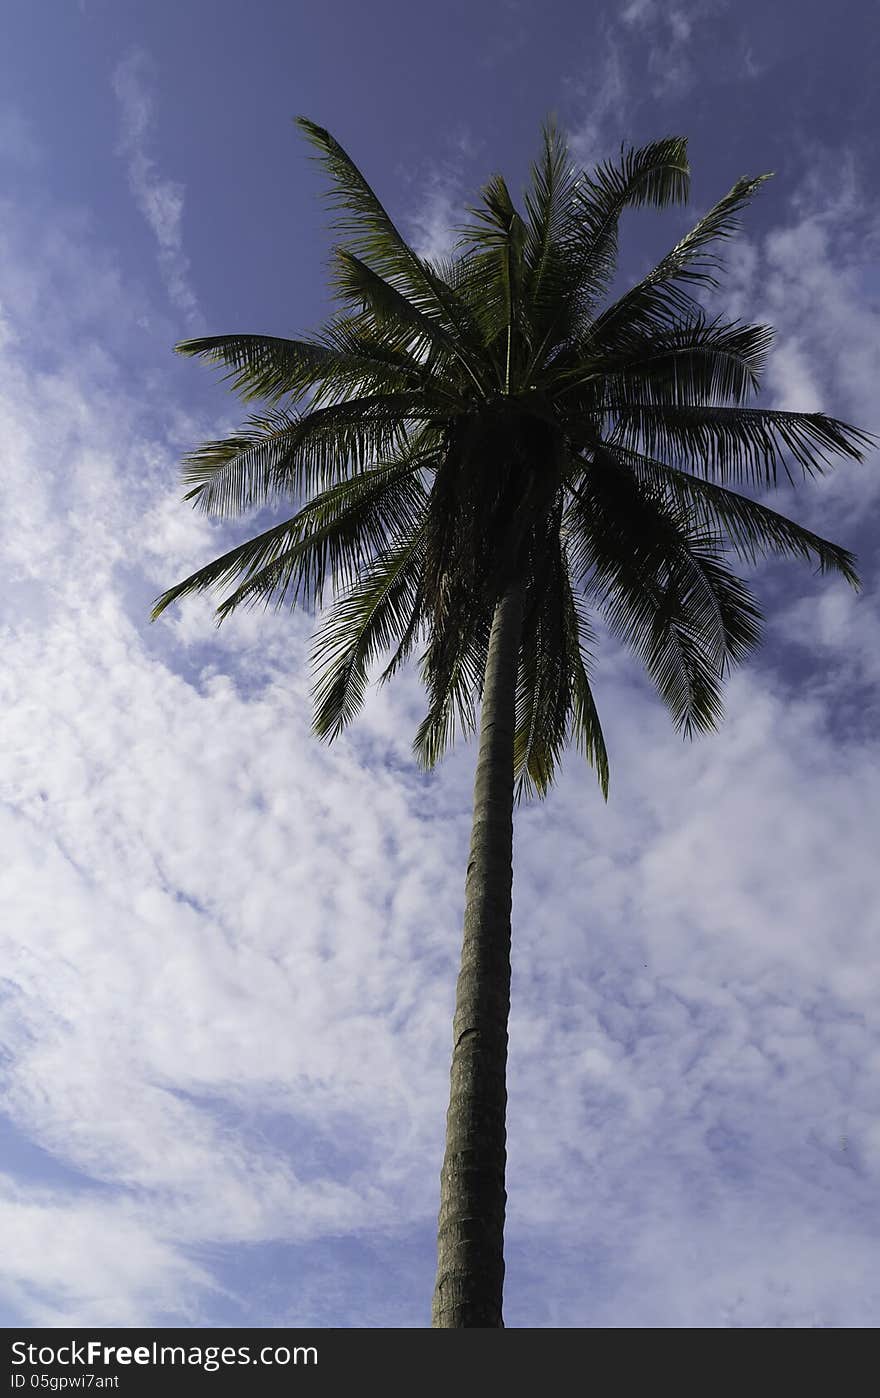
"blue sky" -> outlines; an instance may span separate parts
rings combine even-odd
[[[418,774],[408,747],[424,709],[413,671],[371,697],[360,723],[328,750],[309,735],[308,615],[240,615],[215,631],[207,598],[146,624],[152,598],[247,529],[189,514],[176,475],[183,451],[238,424],[237,404],[207,372],[170,354],[173,341],[201,330],[308,331],[326,315],[327,218],[320,177],[290,119],[301,112],[328,126],[354,155],[421,252],[442,250],[462,205],[495,167],[520,186],[546,114],[554,110],[583,162],[670,132],[690,137],[692,205],[685,213],[633,213],[622,237],[622,276],[634,276],[742,174],[776,172],[746,216],[716,308],[777,327],[764,401],[833,413],[880,432],[880,218],[877,157],[879,36],[868,6],[791,3],[448,4],[441,13],[393,1],[312,5],[12,0],[0,65],[0,449],[6,493],[0,522],[2,669],[0,1060],[0,1321],[6,1324],[423,1326],[429,1310],[474,751],[464,744],[430,778]],[[517,812],[510,1086],[506,1320],[509,1326],[815,1327],[875,1325],[880,1313],[878,787],[878,457],[775,499],[774,504],[860,554],[863,593],[794,565],[761,567],[754,580],[769,617],[763,650],[730,684],[722,731],[684,745],[632,661],[605,637],[595,682],[613,765],[609,806],[575,752],[550,799]]]

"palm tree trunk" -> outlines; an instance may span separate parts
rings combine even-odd
[[[433,1328],[502,1327],[503,1251],[506,1145],[506,1068],[510,995],[510,932],[512,881],[513,769],[516,682],[523,607],[522,586],[512,583],[499,600],[493,617],[484,683],[469,862],[467,870],[463,946],[453,1029],[454,1044],[438,1232],[438,1267],[432,1315]]]

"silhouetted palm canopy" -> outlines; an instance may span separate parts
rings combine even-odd
[[[548,125],[521,215],[500,175],[488,181],[450,260],[422,259],[409,247],[362,174],[326,129],[299,119],[331,178],[341,244],[333,251],[333,284],[341,309],[317,335],[299,340],[240,333],[187,340],[177,349],[229,367],[235,389],[267,406],[235,436],[203,445],[185,463],[188,498],[211,515],[227,516],[292,499],[298,512],[206,565],[158,598],[153,615],[189,593],[226,586],[218,617],[254,602],[321,604],[326,580],[332,578],[335,600],[316,633],[316,732],[335,737],[362,705],[371,665],[382,656],[386,681],[417,646],[430,706],[414,745],[426,767],[436,762],[456,730],[473,730],[495,604],[510,576],[524,583],[524,607],[516,702],[515,768],[520,791],[546,792],[567,739],[578,739],[607,793],[608,761],[590,683],[591,609],[640,656],[676,724],[686,733],[716,724],[724,671],[757,644],[760,626],[756,598],[726,562],[728,552],[752,562],[761,554],[799,555],[856,583],[853,555],[733,489],[774,485],[779,471],[823,472],[834,453],[859,459],[869,436],[826,415],[745,406],[758,387],[771,329],[710,317],[695,295],[716,285],[717,246],[737,228],[737,214],[767,176],[741,179],[648,274],[611,304],[603,305],[615,269],[619,218],[626,207],[683,202],[690,182],[684,138],[663,138],[586,174],[574,168],[561,136]]]

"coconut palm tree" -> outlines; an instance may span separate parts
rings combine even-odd
[[[439,1259],[432,1321],[436,1327],[501,1327],[513,813],[515,798],[548,792],[568,740],[580,745],[607,799],[608,761],[591,683],[594,616],[635,650],[683,734],[707,731],[719,722],[723,678],[759,641],[761,614],[752,590],[729,566],[729,553],[749,563],[770,554],[799,556],[858,585],[853,555],[735,489],[772,487],[779,472],[822,473],[835,455],[860,459],[870,436],[821,413],[786,412],[751,405],[772,335],[767,327],[711,318],[698,296],[716,285],[717,247],[735,231],[740,210],[768,176],[741,179],[646,276],[608,305],[621,213],[634,205],[662,207],[687,198],[689,175],[684,138],[663,138],[586,173],[574,168],[559,132],[549,123],[520,213],[500,175],[489,179],[449,261],[425,260],[411,250],[359,169],[326,129],[298,119],[329,175],[339,241],[332,258],[338,313],[311,339],[235,334],[187,340],[177,350],[226,367],[234,389],[264,406],[237,435],[202,445],[185,460],[186,500],[218,517],[292,501],[296,512],[210,562],[159,597],[152,615],[204,588],[226,589],[218,617],[258,602],[321,607],[328,578],[335,596],[315,635],[315,733],[331,741],[359,711],[374,661],[386,682],[417,648],[429,706],[413,745],[425,769],[433,766],[456,735],[480,725],[439,1223]]]

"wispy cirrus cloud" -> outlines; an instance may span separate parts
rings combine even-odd
[[[155,99],[150,80],[150,59],[143,50],[134,49],[118,64],[113,75],[113,87],[120,108],[121,126],[119,150],[126,163],[131,192],[157,242],[159,265],[170,301],[184,316],[190,327],[195,328],[202,320],[196,295],[190,282],[190,263],[184,251],[182,226],[185,192],[184,183],[162,176],[150,151],[150,140],[155,124]]]
[[[455,227],[461,220],[461,186],[457,174],[448,168],[438,167],[430,172],[424,183],[421,200],[409,217],[408,228],[411,245],[419,256],[431,260],[441,259],[450,255],[456,240]]]
[[[602,62],[595,65],[596,81],[588,85],[581,82],[568,84],[579,105],[586,99],[584,114],[568,133],[568,141],[574,158],[583,166],[590,167],[604,159],[618,147],[623,134],[631,129],[630,89],[620,44],[606,27],[602,42]]]
[[[647,50],[647,64],[655,96],[683,96],[693,85],[697,76],[694,64],[693,45],[701,26],[727,8],[728,0],[681,0],[672,4],[662,3],[658,0],[629,0],[628,4],[616,12],[617,22]]]
[[[683,0],[670,6],[655,0],[631,0],[625,7],[613,6],[601,15],[591,34],[586,77],[580,69],[565,81],[574,106],[581,109],[581,115],[570,123],[569,139],[574,156],[587,167],[616,153],[621,141],[633,141],[649,96],[662,101],[684,98],[699,77],[693,57],[698,39],[705,37],[705,26],[727,9],[727,0]]]
[[[446,139],[447,153],[412,181],[419,186],[419,195],[409,210],[406,219],[406,233],[411,245],[419,256],[429,259],[442,259],[451,255],[458,236],[456,230],[466,221],[465,206],[473,196],[466,178],[483,146],[464,129]]]

